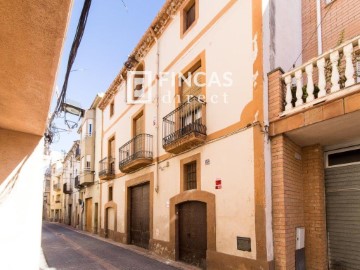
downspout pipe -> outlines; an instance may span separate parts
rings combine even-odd
[[[159,191],[159,151],[160,153],[159,146],[159,92],[160,88],[159,84],[160,68],[160,45],[155,33],[153,29],[151,28],[150,28],[154,39],[156,43],[157,51],[157,62],[156,81],[157,79],[156,88],[156,101],[155,99],[156,105],[156,117],[155,128],[156,132],[155,137],[156,148],[155,146],[156,151],[155,155],[156,159],[155,181],[155,192],[158,193]]]
[[[321,9],[321,0],[316,0],[317,2],[316,1],[317,8],[316,6],[317,12],[317,39],[318,55],[321,55],[323,53],[322,42],[322,26]]]

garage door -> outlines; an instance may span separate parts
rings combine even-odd
[[[327,168],[325,172],[326,192],[327,225],[328,237],[328,247],[329,263],[330,269],[360,269],[360,165],[349,165],[347,166]]]
[[[206,204],[201,202],[191,201],[178,205],[178,219],[179,229],[178,233],[179,237],[179,259],[184,262],[198,266],[205,269],[206,263],[207,237]]]
[[[150,230],[150,199],[149,192],[150,188],[148,184],[137,186],[131,188],[130,216],[130,225],[131,243],[138,246],[148,249],[149,248]]]

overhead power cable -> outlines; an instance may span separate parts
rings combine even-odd
[[[62,106],[65,101],[68,83],[69,81],[69,76],[71,72],[77,53],[79,47],[84,33],[91,4],[92,0],[85,0],[79,20],[77,27],[76,32],[71,48],[69,55],[67,67],[61,93],[59,95],[55,109],[49,120],[47,130],[44,136],[51,142],[51,135],[52,137],[51,130],[52,124],[55,118],[62,110]]]
[[[332,4],[327,10],[327,11],[319,23],[316,27],[314,31],[312,33],[302,50],[296,59],[293,64],[290,68],[289,70],[290,70],[295,67],[296,63],[302,55],[304,51],[307,47],[312,39],[314,35],[317,31],[318,29],[322,24],[327,15],[331,9],[332,8]]]

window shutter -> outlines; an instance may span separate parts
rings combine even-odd
[[[201,87],[205,82],[205,78],[204,74],[197,74],[202,71],[201,70],[201,66],[191,73],[191,82],[190,80],[184,81],[182,82],[181,91],[181,101],[182,103],[187,101],[188,100],[188,96],[197,96],[201,95],[201,91],[202,87]],[[196,78],[196,83],[195,81]]]
[[[195,20],[196,13],[195,6],[195,2],[188,10],[186,13],[186,30],[192,25]]]

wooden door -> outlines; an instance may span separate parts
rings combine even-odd
[[[206,267],[207,234],[206,206],[205,202],[191,201],[178,205],[178,236],[179,258],[180,260],[190,264],[195,265],[202,268]]]
[[[147,249],[149,248],[150,230],[150,184],[145,184],[131,188],[130,220],[130,224],[131,244],[133,244]]]
[[[144,126],[145,124],[144,119],[144,115],[142,111],[135,119],[134,117],[133,130],[133,135],[134,139],[136,136],[136,139],[134,142],[134,147],[133,152],[134,154],[139,153],[144,149],[144,145],[145,141],[143,140],[146,138],[142,137],[137,137],[139,135],[144,134],[145,130]]]
[[[86,198],[86,229],[88,232],[92,232],[92,198],[88,198],[87,200]]]
[[[109,165],[108,163],[109,169],[108,167],[110,175],[111,174],[115,174],[115,140],[113,137],[109,142],[109,161],[108,159]]]

